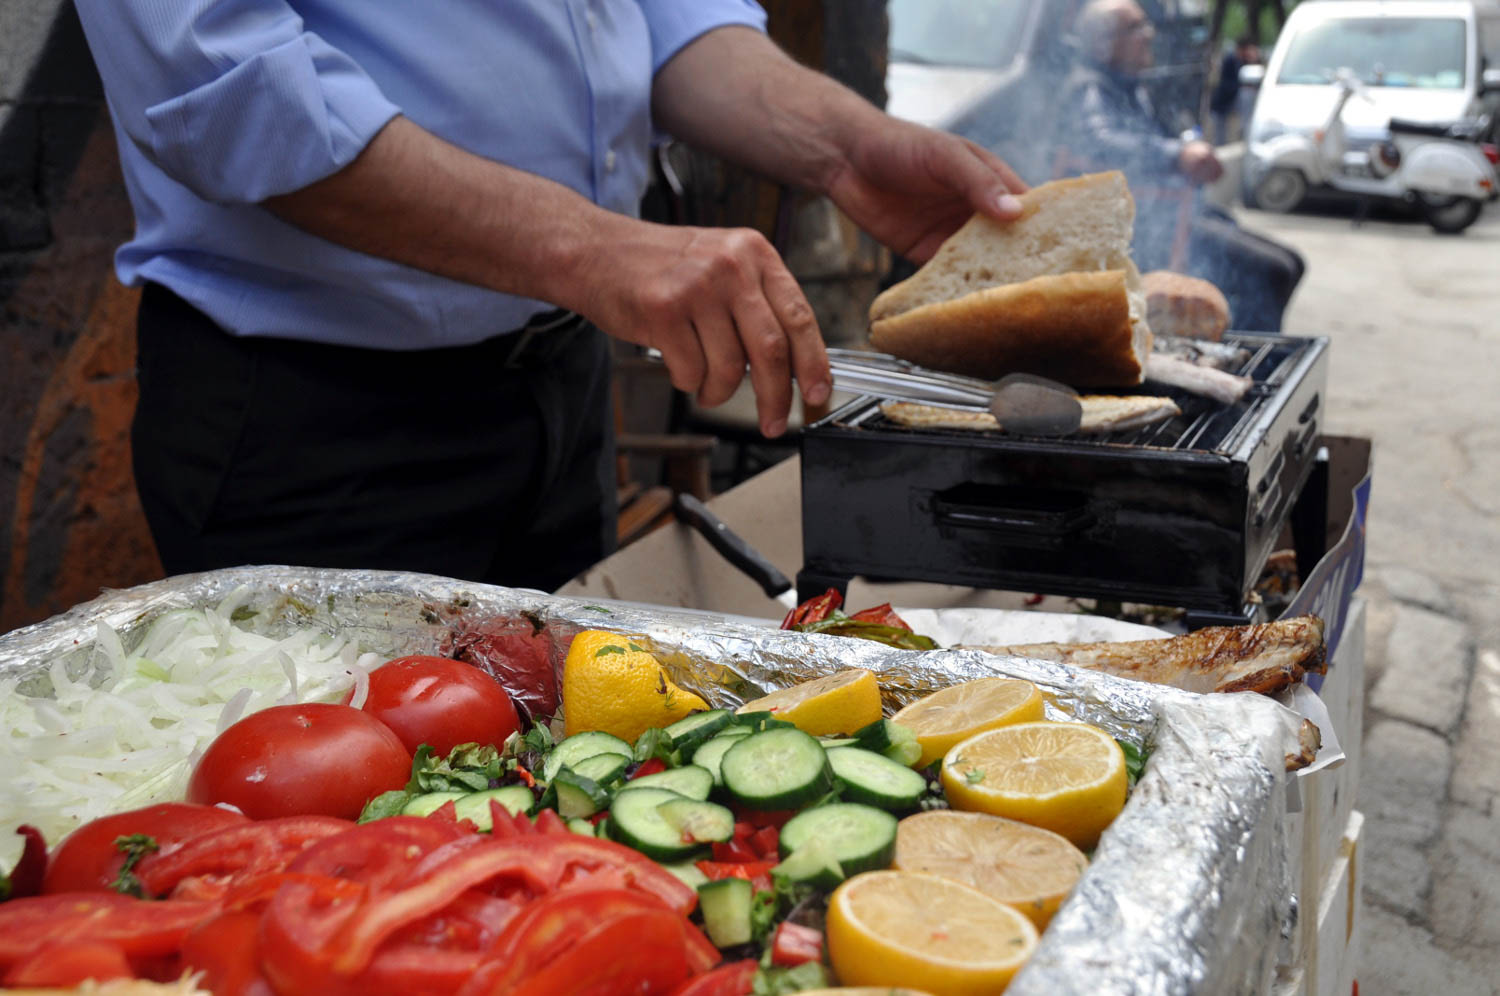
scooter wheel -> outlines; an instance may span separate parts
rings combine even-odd
[[[1276,213],[1287,213],[1298,207],[1306,196],[1308,189],[1307,178],[1298,170],[1281,166],[1268,171],[1256,185],[1254,191],[1255,205],[1264,210]]]
[[[1418,194],[1418,203],[1425,219],[1434,230],[1443,234],[1458,234],[1471,226],[1482,213],[1483,203],[1477,199],[1459,196],[1438,196]]]

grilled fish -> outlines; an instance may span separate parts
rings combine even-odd
[[[1083,410],[1079,433],[1088,434],[1113,432],[1138,428],[1179,415],[1181,410],[1172,399],[1163,397],[1086,395],[1079,398]],[[901,425],[917,427],[996,431],[1002,427],[990,413],[947,408],[909,402],[889,401],[881,403],[881,411],[887,417]]]
[[[1200,693],[1250,691],[1270,694],[1302,680],[1306,673],[1324,673],[1327,665],[1323,621],[1315,616],[1303,616],[1268,623],[1236,627],[1208,627],[1183,636],[1140,641],[1064,644],[1057,643],[966,647],[991,653],[1035,658],[1096,670],[1126,678],[1162,684]]]
[[[1145,380],[1173,387],[1231,405],[1242,399],[1253,384],[1248,377],[1234,375],[1210,366],[1202,366],[1178,356],[1154,352],[1146,359]]]

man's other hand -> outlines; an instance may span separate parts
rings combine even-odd
[[[726,402],[745,376],[746,366],[755,391],[760,428],[767,437],[779,436],[786,430],[794,378],[808,404],[823,404],[830,396],[832,385],[827,355],[812,308],[772,245],[756,230],[665,226],[621,218],[611,221],[620,231],[598,243],[605,248],[583,271],[589,274],[583,303],[577,308],[612,336],[660,350],[674,386],[709,408]]]
[[[1216,181],[1223,175],[1223,166],[1217,157],[1213,146],[1206,141],[1194,140],[1184,144],[1178,156],[1178,168],[1191,182],[1202,185]]]
[[[1020,216],[1022,206],[1015,196],[1028,187],[1002,159],[969,140],[881,115],[874,127],[861,128],[848,136],[841,165],[825,185],[828,195],[854,222],[885,245],[917,263],[925,262],[950,235],[976,212],[1004,221]]]

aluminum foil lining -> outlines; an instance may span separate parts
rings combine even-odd
[[[1007,991],[1018,996],[1267,992],[1295,914],[1286,843],[1285,755],[1297,753],[1298,715],[1269,699],[1252,694],[1198,695],[1035,660],[953,651],[914,653],[853,639],[783,632],[701,612],[606,602],[587,602],[418,574],[259,567],[184,576],[104,595],[47,621],[0,636],[0,676],[40,673],[59,657],[76,676],[96,666],[92,642],[100,620],[119,631],[128,648],[155,616],[166,610],[214,605],[244,586],[257,629],[318,625],[358,640],[362,650],[383,654],[441,651],[476,633],[523,633],[546,653],[557,675],[572,635],[586,628],[608,629],[645,638],[677,681],[720,706],[733,706],[760,694],[845,667],[865,667],[877,673],[889,709],[959,681],[996,674],[1030,679],[1044,690],[1049,716],[1088,721],[1151,752],[1145,775],[1095,852],[1089,869],[1043,935],[1038,950]]]

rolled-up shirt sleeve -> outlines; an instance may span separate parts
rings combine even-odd
[[[742,25],[765,31],[766,17],[764,9],[752,0],[637,0],[648,22],[652,49],[652,72],[657,72],[680,50],[707,31],[730,25]]]
[[[302,19],[281,0],[77,0],[77,6],[118,124],[137,148],[161,171],[203,199],[217,203],[252,203],[308,186],[348,165],[399,109],[352,59],[304,27]]]

